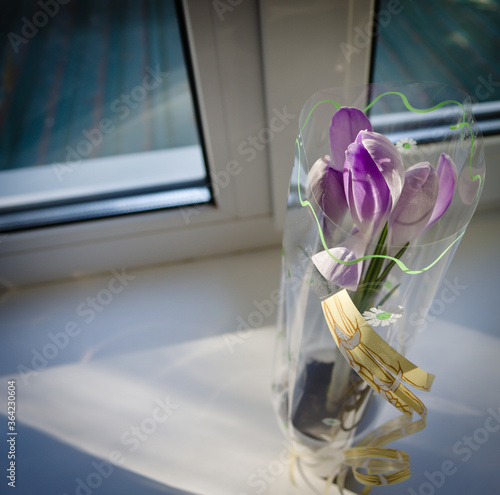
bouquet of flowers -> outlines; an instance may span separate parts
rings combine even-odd
[[[408,454],[384,447],[402,435],[415,433],[424,427],[427,412],[424,404],[407,386],[428,392],[434,378],[403,356],[416,337],[446,270],[478,202],[484,181],[484,162],[480,135],[472,116],[470,99],[453,89],[431,84],[415,84],[406,86],[369,86],[359,89],[327,90],[312,96],[302,111],[284,235],[282,283],[285,296],[280,318],[275,377],[273,387],[276,411],[284,430],[293,445],[292,462],[310,485],[313,478],[326,480],[327,486],[335,480],[342,489],[349,468],[368,493],[371,486],[400,482],[410,477]],[[372,390],[393,405],[403,415],[375,429],[370,422]],[[378,105],[390,113],[375,114]],[[413,107],[414,100],[425,106]],[[414,412],[420,418],[413,422]]]
[[[341,107],[333,116],[329,131],[332,156],[324,156],[316,161],[309,172],[309,185],[312,197],[323,213],[337,225],[341,224],[348,210],[354,225],[348,240],[332,248],[319,252],[312,257],[312,262],[324,278],[338,286],[355,292],[355,304],[361,312],[367,309],[372,303],[391,270],[412,242],[441,218],[448,208],[453,197],[458,174],[456,165],[447,153],[441,153],[438,163],[434,165],[426,161],[415,164],[405,170],[399,150],[387,137],[373,130],[370,122],[363,112],[355,108]],[[388,319],[389,313],[374,309],[372,314],[367,315],[375,325]],[[373,255],[366,267],[362,259],[376,239]],[[394,286],[384,299],[388,299],[398,286]],[[325,220],[323,232],[328,232],[329,225]],[[411,143],[399,143],[401,149]],[[392,248],[395,252],[388,252],[388,245]]]

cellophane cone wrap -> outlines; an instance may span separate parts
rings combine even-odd
[[[479,200],[484,181],[485,169],[481,136],[473,117],[471,100],[457,89],[430,83],[409,84],[376,84],[355,88],[329,89],[317,93],[304,105],[301,115],[291,176],[283,241],[281,294],[272,391],[276,414],[292,451],[292,469],[312,478],[333,479],[342,467],[343,452],[376,427],[377,401],[373,401],[373,391],[352,368],[335,343],[322,311],[321,302],[344,289],[378,334],[403,355],[417,339],[426,339],[432,346],[432,327],[423,332],[429,309]],[[359,246],[359,227],[350,207],[345,212],[325,211],[311,190],[310,172],[314,164],[323,157],[330,162],[337,151],[332,149],[330,125],[333,117],[343,107],[356,108],[364,112],[375,131],[390,140],[400,155],[406,177],[410,168],[421,163],[429,163],[436,171],[443,152],[457,167],[451,202],[441,217],[405,246],[400,240],[392,245],[396,235],[388,231],[381,254],[388,258],[379,258],[378,274],[383,278],[369,287],[363,284],[375,259],[368,256],[376,252],[383,229],[382,224],[364,236],[360,252],[355,252],[354,258],[369,257],[359,262],[360,276],[358,286],[342,285],[343,278],[329,278],[318,269],[315,256],[332,248]],[[338,197],[339,209],[346,209],[343,200]],[[404,268],[392,262],[389,257],[397,258]]]

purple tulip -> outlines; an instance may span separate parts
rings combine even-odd
[[[330,161],[328,156],[324,156],[316,161],[309,172],[309,182],[312,196],[325,215],[337,225],[341,224],[347,210],[347,203],[345,197],[343,183],[342,173],[332,168]]]
[[[343,261],[352,261],[363,256],[369,241],[364,235],[357,231],[343,243],[327,251],[322,251],[316,254],[311,258],[315,266],[322,275],[329,281],[340,287],[350,290],[356,290],[362,274],[363,263],[359,262],[351,265],[346,265],[336,262],[329,253]]]
[[[439,184],[439,177],[435,170],[429,162],[421,162],[406,170],[404,186],[398,202],[389,217],[389,229],[391,237],[391,244],[397,246],[401,246],[416,239],[426,228],[436,205],[436,199],[438,198]]]
[[[434,224],[442,216],[449,206],[452,200],[458,175],[457,168],[450,156],[442,152],[439,159],[437,169],[437,173],[439,180],[439,191],[435,206],[426,228],[427,228]]]
[[[391,235],[391,244],[401,246],[407,242],[411,242],[432,225],[442,216],[451,203],[453,196],[458,174],[456,166],[450,157],[442,152],[438,164],[437,171],[427,162],[422,162],[411,167],[406,171],[404,187],[400,198],[389,219],[389,224]]]
[[[348,146],[344,168],[344,188],[349,209],[356,224],[361,232],[371,237],[377,235],[387,220],[390,213],[400,197],[404,182],[404,170],[401,157],[395,146],[383,135],[368,131],[360,131],[353,143]]]
[[[357,136],[360,131],[372,131],[372,127],[370,122],[363,112],[355,108],[347,107],[341,107],[333,116],[330,127],[329,132],[330,147],[332,155],[331,163],[333,168],[341,172],[344,170],[345,153],[349,145],[354,142]]]

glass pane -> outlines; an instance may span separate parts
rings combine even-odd
[[[78,198],[83,201],[158,192],[162,198],[156,207],[170,206],[164,191],[187,187],[193,190],[194,197],[176,194],[171,204],[208,201],[207,176],[194,98],[192,93],[178,6],[174,0],[88,0],[84,1],[52,0],[44,1],[26,0],[22,2],[7,2],[2,8],[0,29],[6,44],[0,54],[0,65],[3,75],[0,94],[0,207],[5,212],[33,207],[74,203]]]
[[[442,83],[459,88],[468,94],[480,104],[476,113],[491,125],[500,129],[500,124],[497,119],[500,113],[500,67],[497,56],[500,52],[500,0],[450,0],[439,2],[432,0],[420,0],[416,3],[409,0],[401,0],[399,9],[394,10],[394,2],[390,0],[379,0],[379,6],[372,76],[372,82],[405,81],[430,81]],[[379,111],[392,111],[388,103],[384,109],[379,106]]]

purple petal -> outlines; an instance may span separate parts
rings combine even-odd
[[[405,175],[403,163],[399,152],[389,139],[379,133],[371,132],[362,132],[357,138],[357,142],[362,143],[369,153],[372,158],[375,162],[385,179],[389,188],[392,200],[391,208],[397,203],[403,187]]]
[[[389,226],[391,238],[391,244],[397,246],[401,246],[416,239],[425,229],[434,209],[438,194],[439,182],[438,175],[429,162],[423,162],[410,167],[406,172],[404,186],[398,202],[392,212],[389,218]]]
[[[350,290],[356,290],[362,273],[363,262],[359,262],[351,265],[344,265],[335,261],[330,255],[329,252],[338,259],[345,261],[352,261],[363,256],[368,242],[367,238],[360,233],[356,235],[352,236],[345,242],[327,251],[321,251],[312,257],[312,261],[320,273],[328,280],[338,286]]]
[[[349,145],[354,142],[359,132],[365,130],[372,131],[372,127],[370,122],[363,112],[355,108],[347,107],[341,107],[333,116],[329,131],[330,147],[332,155],[332,167],[339,171],[343,170],[345,158],[345,153]]]
[[[360,231],[369,236],[373,235],[377,230],[380,224],[385,221],[388,215],[391,202],[390,190],[381,172],[372,158],[362,144],[354,143],[348,147],[344,169],[344,188],[348,205],[353,219]]]
[[[325,156],[316,161],[309,172],[309,182],[312,195],[314,199],[325,215],[337,225],[341,224],[347,209],[347,203],[345,198],[342,173],[332,168],[330,164],[329,157]]]
[[[458,175],[457,168],[450,156],[444,153],[441,153],[437,168],[437,174],[439,178],[439,190],[434,210],[428,222],[427,227],[429,227],[437,221],[442,216],[449,206],[452,200]]]

